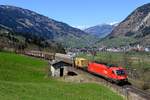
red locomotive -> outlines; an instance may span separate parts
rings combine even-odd
[[[90,62],[87,69],[89,72],[99,75],[107,79],[112,82],[119,83],[123,82],[127,82],[127,74],[124,68],[120,67],[118,67],[115,65],[110,65],[103,63],[94,62]]]

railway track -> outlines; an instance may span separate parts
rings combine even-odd
[[[134,85],[124,84],[120,84],[118,85],[114,83],[112,83],[100,76],[93,74],[90,73],[85,70],[79,69],[74,68],[74,70],[80,74],[84,74],[88,76],[93,80],[90,81],[93,81],[99,84],[102,84],[110,88],[120,94],[125,97],[126,100],[150,100],[150,93],[144,91],[133,86]]]
[[[147,99],[148,100],[150,100],[150,93],[144,91],[135,87],[136,86],[130,85],[125,85],[122,87],[136,93],[137,94],[138,94],[143,97]]]

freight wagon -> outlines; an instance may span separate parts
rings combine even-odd
[[[73,59],[75,59],[71,56],[65,54],[57,53],[55,55],[55,60],[63,61],[67,63],[72,65],[73,63]]]
[[[51,53],[38,51],[25,51],[24,54],[31,56],[38,57],[39,58],[43,58],[49,60],[53,60],[55,57],[55,53]]]
[[[78,58],[78,57],[74,59],[75,67],[78,68],[86,68],[88,65],[89,61],[87,59],[83,58]]]

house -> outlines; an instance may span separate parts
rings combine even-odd
[[[61,77],[68,74],[68,67],[71,65],[62,61],[52,61],[54,62],[49,62],[50,68],[49,67],[50,74],[51,76],[56,77]]]

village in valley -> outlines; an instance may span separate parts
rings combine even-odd
[[[141,52],[150,52],[150,47],[145,47],[143,46],[138,44],[138,45],[133,46],[129,46],[117,47],[108,47],[104,46],[100,47],[95,47],[89,48],[91,47],[79,48],[67,48],[66,51],[68,52],[77,53],[82,52],[89,53],[93,51],[98,52],[102,51],[107,52],[105,51],[110,52],[128,52],[132,51]]]

